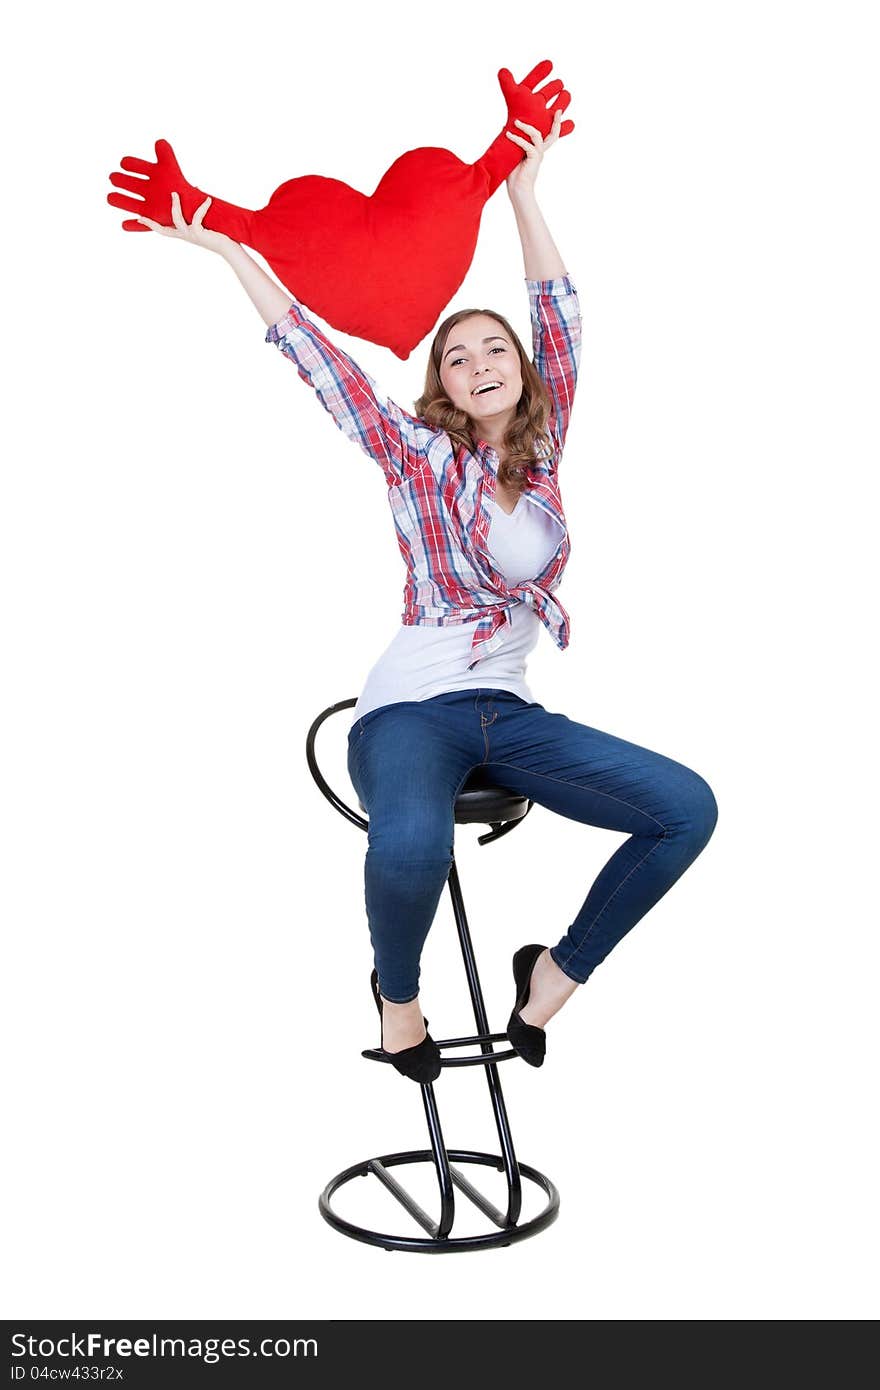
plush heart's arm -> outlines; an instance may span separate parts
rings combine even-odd
[[[191,222],[195,212],[208,195],[185,179],[170,144],[165,140],[156,140],[155,145],[156,163],[129,156],[123,157],[119,163],[128,173],[110,173],[110,183],[140,197],[135,198],[112,193],[107,196],[108,203],[125,211],[146,216],[164,226],[171,226],[171,193],[176,190],[180,195],[181,209],[185,222]],[[253,246],[253,213],[212,196],[212,202],[202,224],[210,230],[224,233],[239,242]],[[125,231],[150,231],[142,224],[132,219],[121,224]]]
[[[548,75],[552,68],[551,60],[544,60],[533,68],[521,83],[517,83],[508,69],[502,67],[497,76],[508,107],[508,119],[503,129],[474,167],[484,173],[487,179],[487,198],[492,194],[522,158],[522,147],[507,137],[507,130],[522,135],[514,123],[518,119],[538,128],[544,138],[549,134],[556,109],[565,112],[570,104],[571,96],[558,78],[548,83],[539,91],[534,90]],[[574,128],[574,121],[564,120],[560,129],[560,137],[570,134]],[[547,102],[556,97],[548,110]]]

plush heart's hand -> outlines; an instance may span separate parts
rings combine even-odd
[[[110,173],[110,183],[140,197],[135,198],[113,193],[107,195],[107,202],[116,208],[148,218],[170,228],[174,225],[171,216],[171,195],[174,190],[179,192],[183,217],[189,222],[206,197],[205,193],[189,184],[182,173],[171,146],[166,140],[156,140],[155,145],[156,163],[127,155],[120,160],[121,167],[131,173]],[[138,220],[127,220],[122,223],[123,230],[144,232],[151,229]]]
[[[561,80],[555,79],[547,83],[539,92],[535,89],[552,71],[552,62],[544,59],[530,71],[521,83],[517,83],[508,69],[502,68],[498,73],[498,78],[508,109],[507,128],[521,135],[519,127],[515,124],[517,120],[537,128],[544,139],[550,135],[556,111],[564,112],[570,104],[571,94],[565,89]],[[574,130],[574,121],[564,120],[556,133],[561,136],[569,134]],[[556,98],[549,107],[548,103],[552,98]]]

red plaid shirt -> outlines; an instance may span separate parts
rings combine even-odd
[[[492,516],[485,502],[494,498],[499,459],[496,450],[480,439],[476,453],[455,446],[445,431],[433,429],[379,393],[375,382],[346,353],[329,341],[294,300],[284,318],[268,329],[264,340],[275,344],[295,365],[342,431],[382,467],[385,478],[400,550],[407,567],[402,623],[434,626],[474,622],[471,668],[503,642],[513,603],[522,602],[533,608],[562,650],[569,644],[569,617],[554,595],[571,551],[558,483],[558,469],[570,417],[581,347],[581,315],[575,285],[567,275],[545,281],[527,280],[533,339],[533,362],[550,393],[553,406],[548,425],[553,451],[529,467],[528,494],[531,502],[542,507],[560,523],[560,542],[552,558],[536,578],[509,587],[494,566],[486,545]]]

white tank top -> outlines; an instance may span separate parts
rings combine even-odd
[[[369,672],[352,715],[352,723],[372,709],[400,701],[420,701],[445,692],[477,687],[506,689],[531,703],[534,698],[525,681],[526,659],[537,643],[541,622],[532,609],[517,601],[510,610],[511,622],[505,642],[494,652],[480,660],[472,671],[467,669],[471,656],[473,623],[440,626],[402,625]],[[561,529],[558,522],[523,493],[509,515],[493,501],[488,503],[491,516],[488,547],[495,564],[509,586],[538,576],[558,548]]]

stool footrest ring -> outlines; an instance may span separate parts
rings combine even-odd
[[[441,1057],[441,1067],[457,1067],[475,1065],[486,1065],[518,1056],[515,1050],[509,1049],[499,1052],[491,1050],[465,1057]],[[485,1033],[466,1037],[436,1041],[439,1050],[469,1046],[488,1046],[497,1042],[507,1042],[507,1033]],[[387,1063],[392,1061],[391,1056],[380,1049],[363,1049],[361,1055],[369,1060]]]

